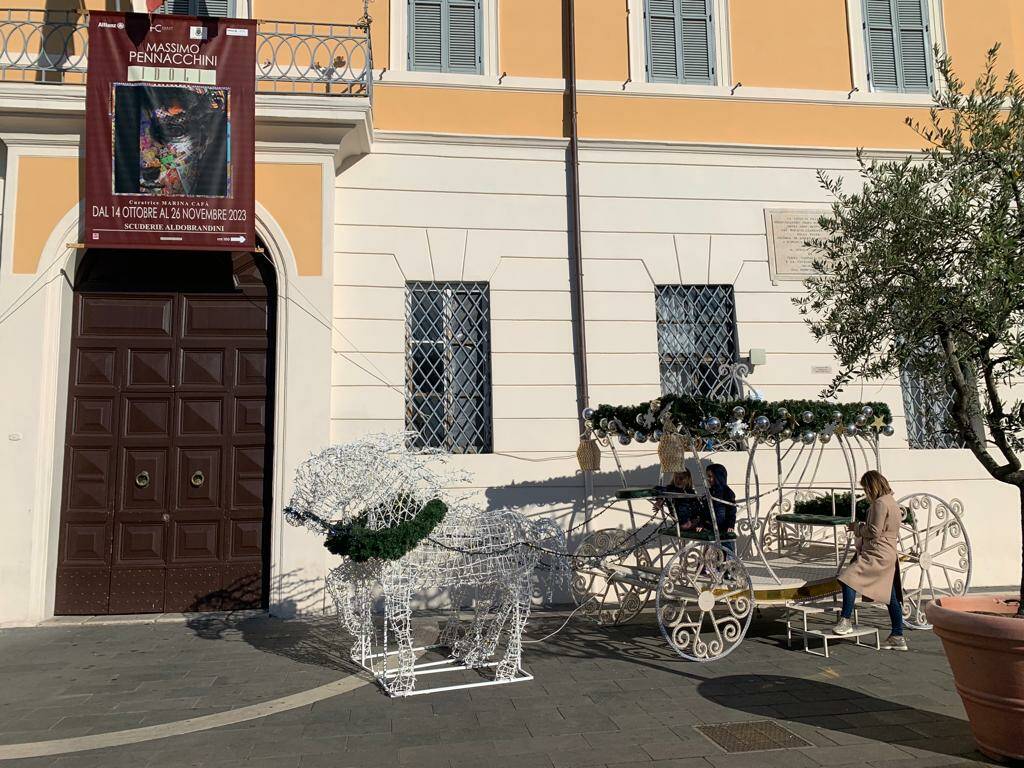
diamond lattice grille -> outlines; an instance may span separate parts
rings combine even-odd
[[[663,393],[687,394],[693,396],[735,396],[737,392],[723,391],[721,365],[737,361],[737,349],[734,293],[731,286],[701,285],[670,285],[656,287],[656,307],[661,380]]]
[[[489,293],[487,283],[442,282],[412,282],[407,285],[406,304],[406,428],[418,434],[413,447],[430,447],[453,453],[488,453],[492,447],[491,404]]]
[[[965,443],[955,430],[950,414],[953,398],[953,394],[948,384],[938,377],[926,375],[912,366],[906,366],[901,371],[901,383],[909,446],[914,449],[956,449],[965,447]]]

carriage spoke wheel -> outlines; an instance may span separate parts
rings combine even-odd
[[[651,556],[644,544],[630,548],[641,536],[620,529],[605,529],[590,533],[581,541],[574,554],[574,572],[572,582],[572,595],[576,604],[581,607],[580,614],[603,625],[618,625],[629,621],[644,609],[657,583]]]
[[[695,542],[676,554],[667,564],[660,579],[656,599],[658,621],[663,635],[671,647],[683,658],[695,661],[712,661],[724,657],[738,646],[745,636],[753,614],[754,594],[751,580],[743,564],[733,553],[714,543],[699,543]]]
[[[970,543],[961,518],[962,504],[957,500],[947,502],[929,494],[916,494],[902,498],[898,503],[903,511],[898,544],[903,592],[903,607],[906,625],[916,629],[931,629],[925,613],[928,604],[938,598],[965,594],[969,588],[972,568]]]

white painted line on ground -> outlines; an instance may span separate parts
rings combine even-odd
[[[56,740],[0,745],[0,761],[14,759],[49,756],[122,746],[203,731],[265,717],[307,705],[349,692],[372,682],[368,677],[354,675],[322,686],[268,701],[223,712],[189,719],[126,730]]]

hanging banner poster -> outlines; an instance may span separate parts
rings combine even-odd
[[[90,13],[86,129],[86,245],[98,247],[247,250],[255,247],[254,150],[256,21],[94,11]]]

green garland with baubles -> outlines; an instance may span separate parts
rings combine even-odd
[[[435,529],[445,516],[447,508],[444,502],[436,499],[427,503],[409,519],[390,527],[376,530],[366,527],[371,513],[365,513],[349,523],[336,525],[328,535],[324,545],[332,554],[348,557],[360,563],[373,559],[393,561],[398,560],[414,548]],[[418,505],[410,494],[402,494],[392,505],[409,512]]]
[[[893,432],[891,411],[884,402],[837,403],[809,400],[788,400],[772,401],[745,399],[722,400],[669,394],[648,402],[633,406],[600,405],[597,409],[585,409],[583,415],[587,429],[598,439],[617,437],[620,444],[658,442],[666,431],[707,439],[743,439],[749,436],[799,440],[809,444],[816,441],[827,442],[835,435],[876,437],[880,435],[891,436]]]

